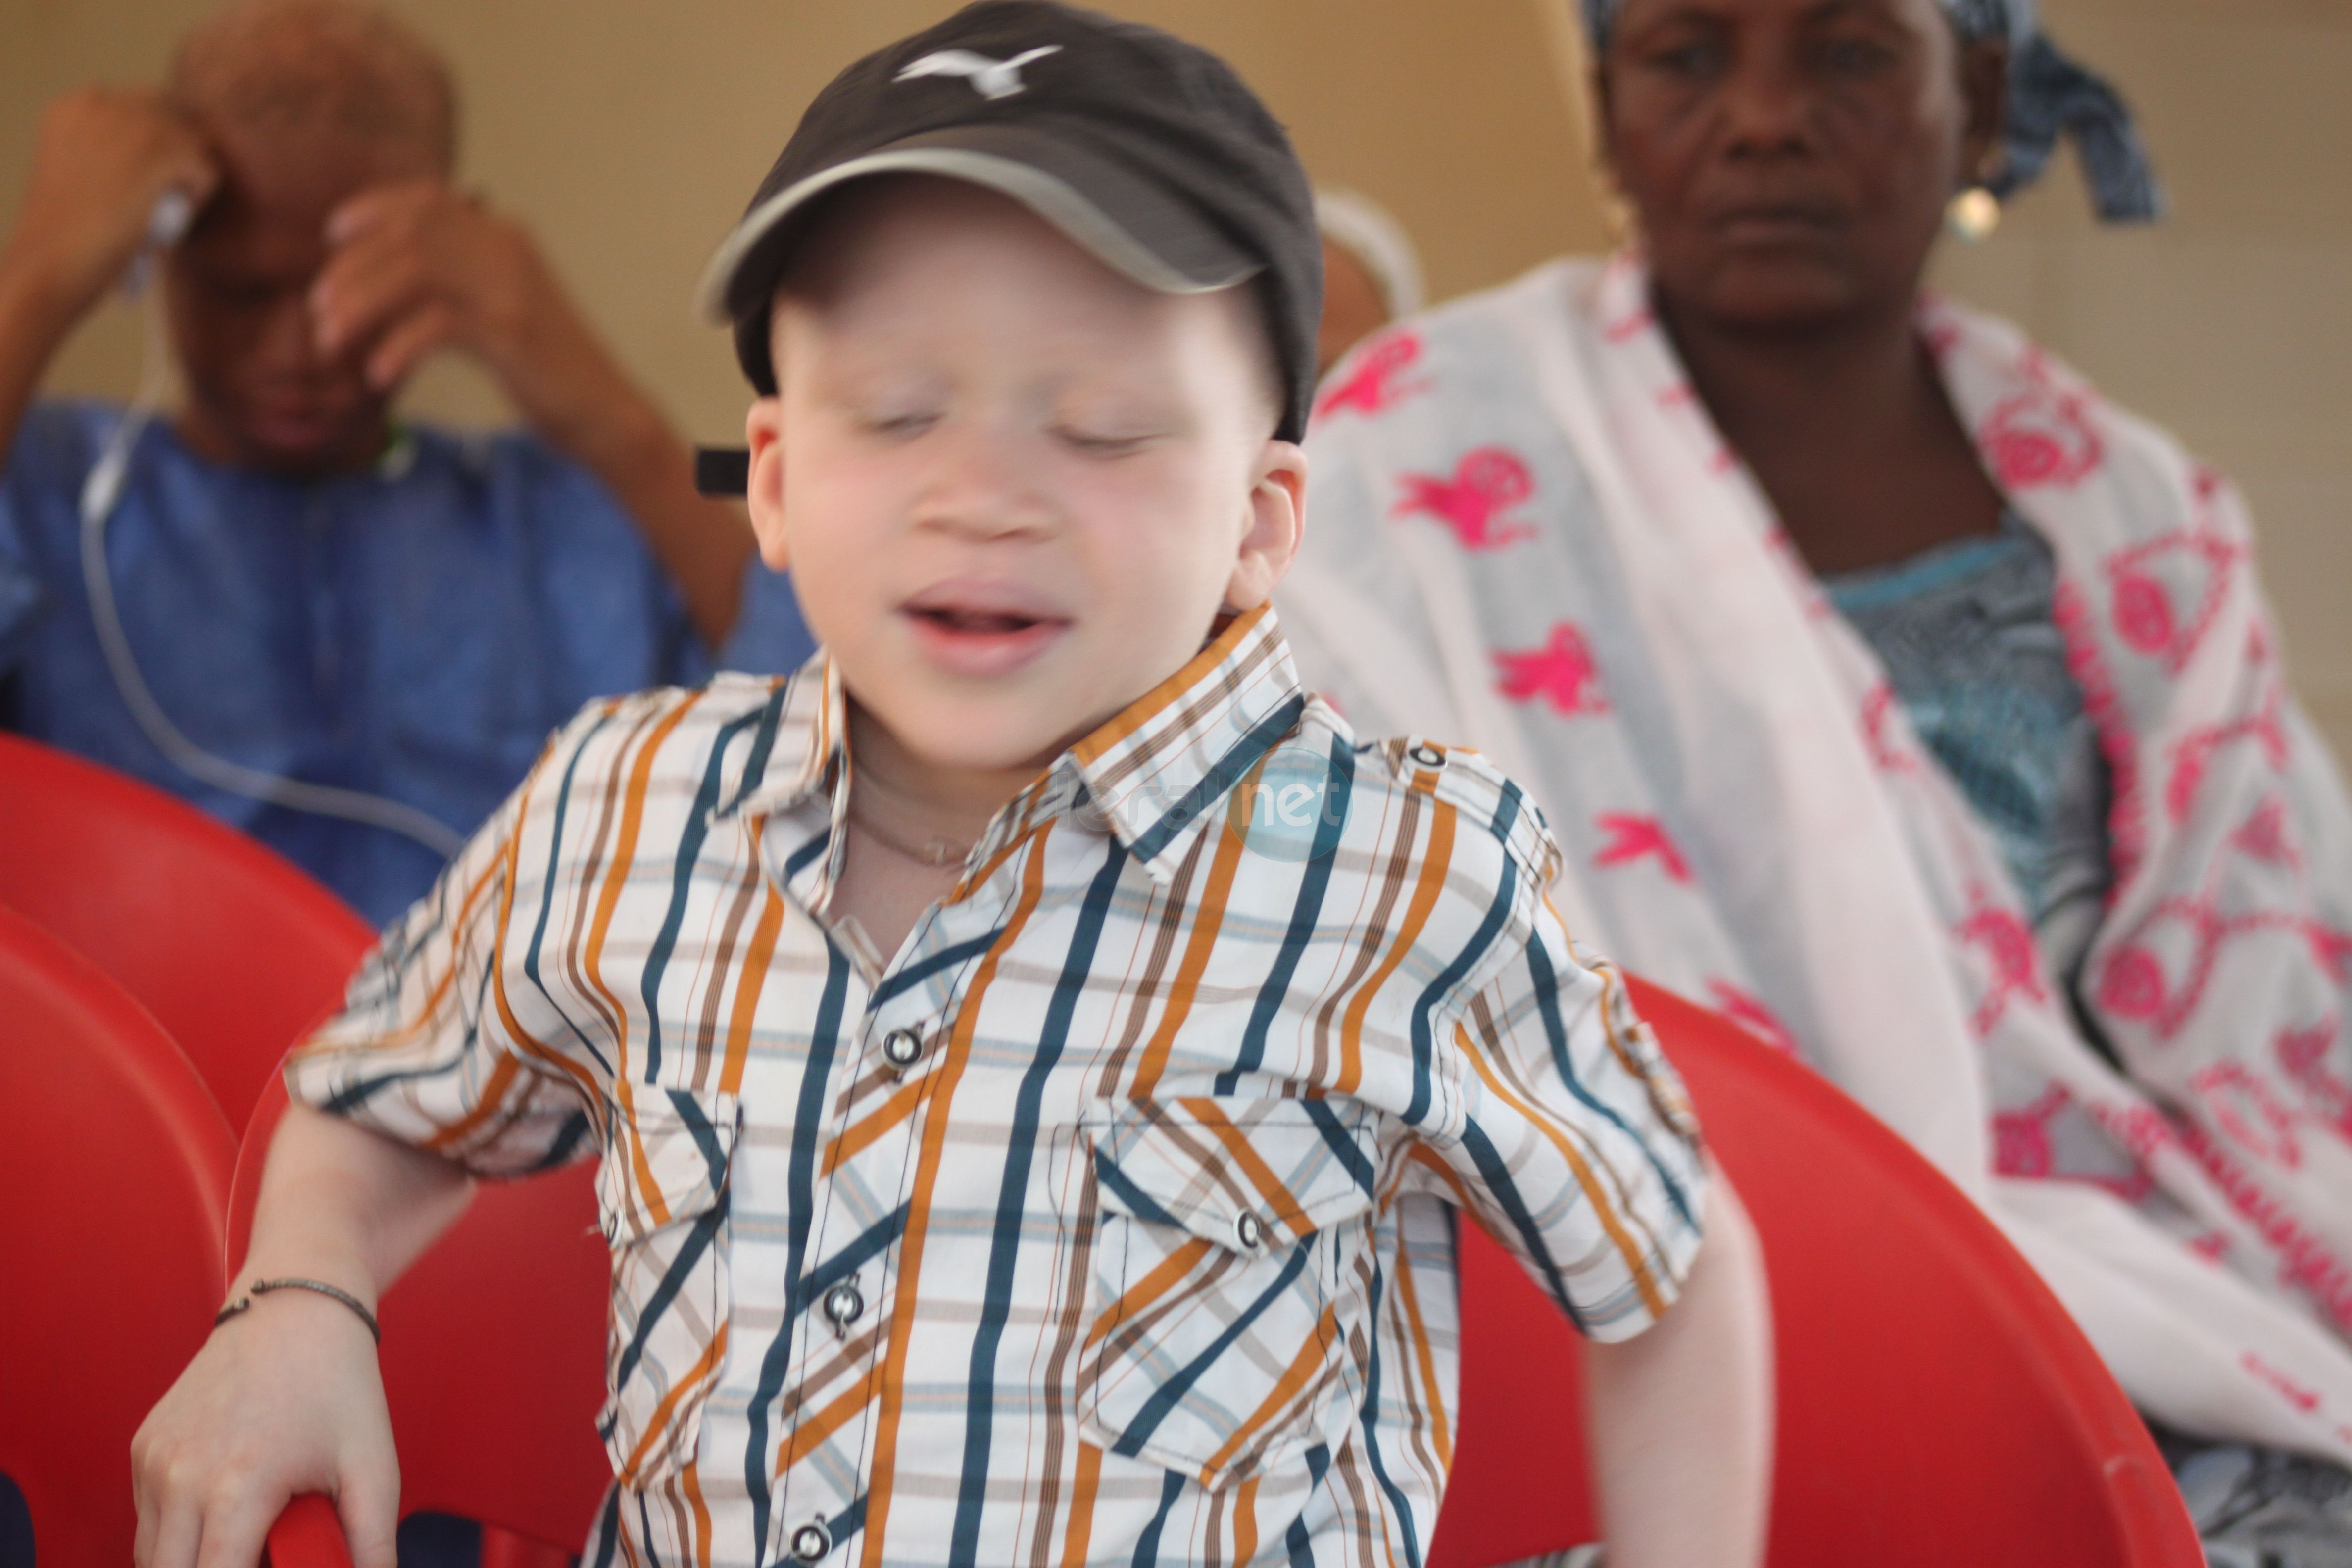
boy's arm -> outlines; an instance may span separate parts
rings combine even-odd
[[[291,1496],[317,1490],[335,1498],[356,1568],[394,1568],[398,1472],[373,1343],[363,1322],[341,1302],[303,1289],[272,1291],[220,1327],[142,1425],[132,1444],[139,1568],[248,1568],[258,1560],[267,1531]],[[229,1295],[243,1297],[255,1279],[299,1278],[335,1285],[373,1308],[383,1290],[465,1208],[470,1179],[455,1164],[297,1102],[289,1108],[273,1138],[247,1258]]]
[[[1774,1415],[1770,1317],[1759,1247],[1746,1212],[1722,1173],[1710,1163],[1702,1245],[1676,1302],[1654,1326],[1633,1339],[1588,1346],[1588,1397],[1594,1470],[1611,1568],[1731,1568],[1762,1562],[1767,1530]]]

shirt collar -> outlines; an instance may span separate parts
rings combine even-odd
[[[1237,783],[1297,725],[1306,700],[1285,638],[1270,605],[1225,618],[1202,650],[1180,670],[1056,758],[1038,780],[1002,808],[969,863],[984,868],[1043,819],[1074,812],[1085,826],[1113,834],[1156,880],[1167,882]],[[768,816],[801,805],[821,788],[845,782],[846,703],[837,667],[822,650],[793,679],[768,755],[747,767],[743,784],[713,816]],[[836,837],[847,804],[847,790],[835,786],[830,808]]]

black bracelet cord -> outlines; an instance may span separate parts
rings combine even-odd
[[[362,1320],[375,1342],[381,1344],[382,1333],[377,1318],[357,1297],[331,1284],[302,1278],[287,1278],[273,1279],[257,1279],[248,1289],[248,1293],[225,1305],[213,1321],[216,1328],[250,1308],[254,1298],[283,1289],[305,1289],[328,1297],[344,1305]]]

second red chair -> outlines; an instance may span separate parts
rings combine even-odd
[[[1737,1185],[1762,1239],[1770,1282],[1779,1388],[1769,1562],[1791,1568],[1890,1563],[1917,1568],[2041,1564],[2067,1568],[2200,1568],[2205,1559],[2184,1505],[2140,1419],[2071,1319],[2027,1263],[1970,1202],[1895,1135],[1821,1077],[1772,1051],[1727,1020],[1637,980],[1633,997],[1686,1081],[1714,1154]],[[1491,1239],[1463,1227],[1461,1427],[1452,1482],[1429,1557],[1430,1568],[1481,1568],[1598,1538],[1585,1462],[1580,1345],[1555,1309]]]
[[[236,830],[130,777],[43,746],[0,734],[0,797],[6,800],[6,831],[0,834],[0,900],[91,962],[152,1012],[195,1065],[233,1127],[242,1127],[278,1060],[303,1029],[333,1005],[373,938],[364,921],[300,868]]]

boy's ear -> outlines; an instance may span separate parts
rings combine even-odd
[[[746,437],[750,453],[746,500],[762,562],[772,571],[782,572],[789,568],[789,553],[783,527],[782,423],[781,398],[768,395],[753,402],[746,416]]]
[[[1249,514],[1224,601],[1229,609],[1244,612],[1264,604],[1294,563],[1303,537],[1307,458],[1301,447],[1291,441],[1269,440],[1262,451],[1247,504]]]

